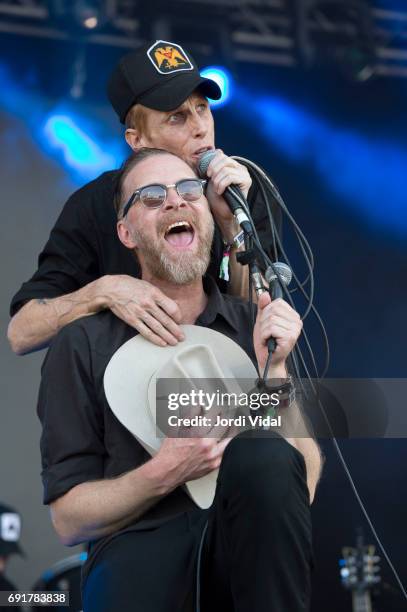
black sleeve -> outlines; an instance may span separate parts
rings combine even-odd
[[[86,481],[101,479],[104,475],[104,457],[105,453],[102,409],[95,393],[95,384],[92,373],[91,352],[87,336],[79,321],[65,327],[55,338],[43,364],[38,403],[38,413],[43,429],[41,438],[42,476],[44,488],[44,503],[48,504],[75,486]]]
[[[34,298],[53,298],[72,292],[86,285],[100,276],[94,225],[89,218],[89,199],[93,197],[91,189],[81,189],[71,196],[66,203],[51,232],[49,239],[39,257],[37,270],[29,281],[25,282],[13,298],[10,307],[10,315],[13,316],[24,303]]]

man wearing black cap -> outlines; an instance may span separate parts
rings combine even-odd
[[[6,505],[0,504],[0,591],[12,591],[17,590],[16,586],[4,575],[9,557],[13,554],[24,554],[19,544],[19,540],[21,531],[21,519],[19,514],[12,508]],[[0,606],[0,610],[10,610],[10,607],[6,607]],[[22,610],[18,605],[17,609],[14,605],[13,609]]]
[[[192,59],[185,52],[181,46],[163,41],[158,41],[152,45],[143,48],[142,53],[138,52],[129,54],[123,57],[111,77],[108,87],[108,96],[122,123],[124,123],[128,112],[136,100],[139,104],[158,111],[171,111],[177,108],[197,89],[205,96],[212,99],[219,99],[221,94],[219,87],[214,81],[202,77]]]
[[[46,346],[56,333],[68,323],[108,308],[151,341],[162,346],[175,344],[183,338],[179,325],[180,313],[177,303],[149,284],[139,279],[139,267],[133,256],[121,245],[114,231],[113,195],[118,172],[112,171],[104,174],[75,193],[65,205],[39,258],[39,267],[31,279],[25,283],[13,298],[10,309],[12,317],[7,334],[14,352],[21,354]],[[130,147],[135,150],[141,146],[163,148],[178,155],[195,167],[201,154],[214,148],[214,124],[207,97],[218,99],[222,93],[215,82],[201,77],[193,59],[180,45],[164,41],[157,41],[123,57],[114,72],[108,86],[109,99],[126,129],[125,136]],[[247,295],[247,272],[235,261],[235,251],[240,248],[239,228],[221,195],[229,184],[237,184],[246,196],[252,182],[247,169],[218,150],[208,169],[209,182],[208,197],[217,224],[209,272],[217,279],[222,290],[235,294]],[[272,237],[267,231],[267,210],[251,190],[249,200],[253,218],[264,247],[268,249]],[[231,279],[229,285],[218,277],[225,250],[225,244],[230,263]],[[278,213],[275,217],[279,226]]]

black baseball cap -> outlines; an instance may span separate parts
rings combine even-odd
[[[14,553],[16,554],[25,555],[19,544],[19,542],[21,531],[21,518],[19,513],[11,507],[1,504],[0,505],[0,556],[7,556]]]
[[[121,59],[110,77],[107,88],[108,97],[121,122],[124,123],[127,113],[134,104],[139,103],[151,109],[167,112],[179,107],[197,87],[205,97],[217,100],[221,97],[221,89],[215,81],[202,77],[192,57],[178,44],[158,39],[155,43],[150,43],[126,55]]]

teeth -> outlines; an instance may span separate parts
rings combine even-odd
[[[172,229],[176,227],[184,226],[189,229],[191,227],[190,224],[184,221],[180,221],[170,225],[167,229],[166,232],[167,233]]]

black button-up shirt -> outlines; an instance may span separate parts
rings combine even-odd
[[[112,356],[120,346],[138,333],[108,310],[98,314],[80,319],[65,327],[54,339],[43,364],[38,404],[38,414],[43,427],[41,442],[44,494],[44,503],[48,504],[79,484],[84,482],[116,477],[145,463],[151,457],[133,436],[118,420],[110,409],[104,391],[103,379],[106,368]],[[255,364],[249,303],[238,298],[222,294],[213,280],[208,277],[204,285],[208,298],[206,307],[197,320],[196,325],[207,327],[224,334],[241,346]],[[145,513],[139,523],[162,518],[197,506],[180,486]]]

